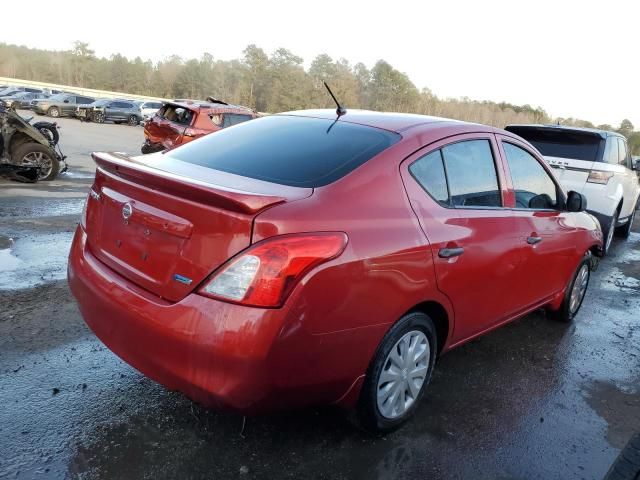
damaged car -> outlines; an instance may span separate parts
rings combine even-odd
[[[37,122],[31,126],[30,119],[23,118],[12,109],[0,104],[0,171],[6,173],[13,174],[17,172],[31,181],[43,180],[47,181],[55,179],[58,174],[66,170],[65,158],[57,144],[59,137],[57,130],[57,125],[49,122]]]

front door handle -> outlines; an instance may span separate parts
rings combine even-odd
[[[529,236],[527,239],[527,243],[531,245],[534,245],[542,241],[542,237],[536,236]]]
[[[462,247],[457,247],[455,248],[443,248],[439,250],[438,255],[441,258],[449,258],[459,256],[463,254],[464,252],[464,248]]]

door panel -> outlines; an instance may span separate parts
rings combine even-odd
[[[456,343],[489,328],[510,316],[521,307],[510,293],[521,263],[522,247],[514,222],[513,212],[509,208],[460,205],[462,195],[456,195],[455,189],[449,188],[449,206],[442,199],[442,190],[425,193],[429,189],[434,190],[432,177],[438,174],[434,170],[430,178],[427,171],[422,179],[431,178],[431,183],[424,181],[419,183],[422,175],[418,163],[437,150],[461,141],[484,140],[488,142],[495,158],[498,183],[498,203],[503,202],[507,193],[504,187],[502,168],[499,164],[500,158],[496,153],[495,137],[489,134],[470,134],[452,138],[432,145],[408,158],[400,168],[411,204],[430,245],[438,287],[452,302],[455,317],[452,342]],[[471,201],[480,204],[487,191],[479,190],[482,194]],[[468,188],[463,200],[471,199]],[[447,160],[443,154],[443,161],[446,166]]]
[[[545,300],[564,289],[573,270],[584,253],[577,252],[572,237],[577,232],[572,213],[563,210],[564,194],[552,176],[546,163],[524,144],[509,137],[499,136],[500,153],[503,158],[509,184],[516,194],[513,215],[520,245],[523,253],[521,266],[516,276],[517,280],[513,286],[513,294],[519,299],[519,303],[525,308]],[[535,201],[528,203],[537,195],[548,195],[554,204],[543,206]]]

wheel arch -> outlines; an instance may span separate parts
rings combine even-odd
[[[427,300],[415,305],[406,312],[400,318],[409,313],[416,312],[420,312],[425,314],[430,317],[434,324],[438,341],[438,354],[442,353],[444,348],[451,336],[453,328],[453,323],[447,310],[441,303],[433,300]]]

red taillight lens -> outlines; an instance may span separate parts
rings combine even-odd
[[[339,232],[321,232],[316,233],[285,235],[268,239],[249,248],[216,271],[200,290],[200,293],[214,298],[257,307],[276,307],[281,306],[299,279],[308,271],[318,265],[334,258],[341,254],[347,243],[347,235]]]

